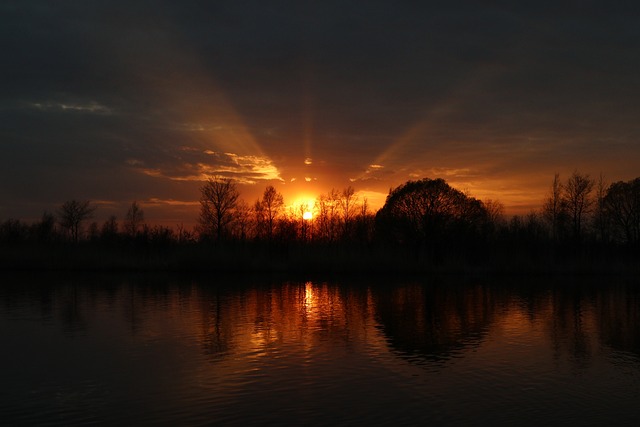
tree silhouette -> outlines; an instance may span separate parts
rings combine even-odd
[[[505,207],[500,201],[491,199],[484,200],[484,206],[486,210],[489,221],[494,225],[501,225],[504,221],[504,215]]]
[[[89,200],[83,201],[71,200],[63,203],[58,213],[60,225],[69,231],[74,242],[78,242],[81,229],[82,222],[90,218],[95,210],[95,207],[91,206]]]
[[[318,237],[322,240],[327,241],[335,241],[338,236],[340,221],[340,214],[341,194],[334,188],[326,194],[322,194],[316,199],[315,207],[317,212],[315,222],[317,225],[316,229]]]
[[[573,237],[580,240],[585,217],[592,211],[593,201],[590,196],[594,186],[594,181],[590,178],[588,174],[580,174],[577,170],[572,173],[564,187],[564,201],[567,206],[573,229]]]
[[[17,244],[27,239],[28,234],[28,227],[24,224],[18,220],[12,219],[8,219],[0,224],[0,242],[12,245]]]
[[[259,202],[265,223],[266,233],[269,240],[273,239],[274,230],[276,223],[276,221],[281,213],[284,203],[283,197],[273,186],[269,185],[264,191],[262,200]]]
[[[100,238],[104,241],[115,241],[118,236],[118,224],[117,219],[115,215],[111,215],[103,224],[101,229]]]
[[[251,225],[251,210],[248,204],[243,200],[239,200],[236,205],[233,222],[234,226],[234,236],[242,241],[246,240],[248,238]]]
[[[608,189],[602,173],[600,173],[596,186],[596,190],[595,211],[593,221],[593,227],[596,231],[600,241],[606,241],[609,239],[608,220],[605,203],[605,199]]]
[[[340,207],[342,211],[343,229],[343,236],[348,238],[350,234],[352,222],[357,213],[358,209],[356,205],[359,198],[355,194],[355,190],[350,185],[341,192]]]
[[[96,242],[100,239],[100,231],[98,223],[94,221],[89,224],[89,225],[87,233],[89,241]]]
[[[321,194],[317,199],[315,203],[316,215],[315,219],[316,227],[317,238],[321,240],[330,240],[330,202],[325,194]]]
[[[542,207],[542,212],[544,219],[548,222],[551,233],[552,240],[558,240],[561,236],[567,216],[567,206],[563,194],[563,187],[560,179],[560,175],[556,173],[552,184],[550,192]]]
[[[41,221],[35,225],[36,231],[36,237],[38,242],[44,243],[49,242],[54,238],[55,228],[55,218],[53,214],[46,212],[44,212],[42,216]]]
[[[487,212],[483,205],[480,201],[461,192],[451,187],[442,179],[425,179],[417,181],[410,181],[392,190],[388,196],[384,206],[376,216],[376,227],[387,237],[399,242],[418,243],[423,243],[428,241],[432,243],[442,242],[445,238],[462,237],[487,220]]]
[[[626,182],[619,181],[614,183],[610,186],[604,199],[604,201],[607,217],[611,220],[614,231],[628,243],[640,243],[640,178]]]
[[[144,221],[144,212],[141,208],[137,201],[133,201],[126,214],[124,224],[124,230],[126,234],[132,237],[136,235],[139,229],[142,225]]]
[[[227,234],[229,225],[234,219],[233,215],[239,198],[239,193],[234,182],[230,179],[210,178],[201,188],[201,211],[199,220],[204,233],[213,235],[218,242]]]

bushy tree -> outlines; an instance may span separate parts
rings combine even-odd
[[[467,237],[486,221],[488,213],[480,201],[461,192],[451,187],[442,179],[425,179],[417,181],[410,181],[392,190],[388,196],[383,207],[376,216],[376,228],[388,238],[401,242],[412,242],[416,243],[425,242],[442,242],[445,238],[462,237]]]
[[[633,180],[625,182],[620,181],[611,184],[604,198],[604,202],[606,215],[610,221],[615,235],[618,239],[633,244],[640,243],[640,177]]]

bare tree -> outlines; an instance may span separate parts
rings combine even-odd
[[[201,206],[200,223],[205,233],[212,233],[218,242],[226,235],[229,226],[233,219],[233,214],[237,204],[239,193],[234,182],[230,179],[224,179],[217,178],[209,179],[201,188],[201,197],[200,202]]]
[[[272,239],[276,222],[281,213],[284,203],[283,197],[272,185],[267,186],[263,194],[263,198],[261,202],[262,210],[266,226],[267,238]]]
[[[368,207],[369,209],[368,202],[368,198],[366,197],[364,197],[361,205],[359,211],[359,216],[362,217],[366,217],[368,214]]]
[[[355,190],[350,185],[341,192],[339,204],[342,211],[343,227],[343,232],[345,236],[349,235],[351,224],[353,219],[356,215],[358,210],[356,205],[358,197],[355,194]]]
[[[596,190],[595,211],[593,221],[594,228],[597,232],[597,237],[602,241],[608,240],[608,224],[605,203],[605,197],[607,192],[608,186],[604,179],[603,173],[600,173],[596,185]]]
[[[176,235],[179,243],[191,242],[194,238],[194,234],[193,232],[186,229],[185,228],[184,223],[181,222],[176,224]]]
[[[83,201],[71,200],[63,203],[58,213],[60,225],[64,228],[67,229],[70,234],[73,241],[78,243],[82,227],[82,222],[91,218],[94,211],[95,211],[95,207],[91,206],[89,200]]]
[[[254,232],[257,237],[262,237],[267,234],[266,229],[267,229],[264,208],[260,199],[258,199],[254,204],[252,210],[254,217]]]
[[[234,228],[235,229],[234,233],[238,238],[245,241],[249,233],[251,208],[249,206],[244,200],[239,200],[236,207],[235,211]]]
[[[497,200],[488,199],[484,202],[484,206],[486,210],[488,219],[490,223],[497,227],[501,225],[505,222],[504,217],[505,206],[501,202]]]
[[[102,240],[112,240],[116,238],[118,233],[118,226],[117,219],[115,215],[111,215],[102,225],[101,232],[100,236]]]
[[[581,236],[583,225],[586,216],[592,211],[593,201],[590,196],[594,186],[594,181],[590,178],[588,174],[582,175],[576,169],[566,182],[564,194],[564,200],[567,206],[573,229],[574,238],[579,239]]]
[[[564,222],[564,218],[566,214],[566,207],[563,195],[563,187],[561,183],[559,174],[555,173],[554,178],[549,195],[544,202],[542,209],[543,216],[548,223],[551,231],[552,238],[556,240],[560,237]]]
[[[305,202],[298,206],[297,212],[291,211],[291,217],[295,222],[295,218],[299,219],[300,223],[300,230],[299,237],[304,241],[312,239],[312,223],[313,215],[306,216],[310,213],[312,208],[309,203]]]
[[[374,217],[369,211],[368,199],[364,196],[358,209],[358,213],[355,219],[355,238],[361,243],[365,243],[370,241],[373,234],[373,228]]]
[[[338,227],[340,222],[339,213],[340,213],[339,208],[341,196],[339,192],[334,188],[328,194],[322,194],[316,199],[315,208],[317,213],[315,222],[317,225],[316,229],[317,235],[321,240],[334,241],[338,234]]]
[[[141,208],[137,201],[134,201],[129,208],[126,215],[124,223],[124,229],[126,234],[133,237],[138,233],[138,229],[141,227],[144,222],[144,212]]]

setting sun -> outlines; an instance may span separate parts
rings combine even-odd
[[[315,199],[311,197],[304,195],[296,198],[290,206],[292,210],[297,216],[302,215],[302,219],[307,220],[311,220],[313,217],[313,212],[315,204]]]

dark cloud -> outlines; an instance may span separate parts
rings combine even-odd
[[[131,199],[195,201],[200,177],[215,173],[257,183],[243,186],[249,200],[260,192],[262,184],[270,179],[286,192],[302,191],[308,177],[314,191],[354,184],[360,190],[381,192],[421,174],[438,174],[495,197],[499,188],[507,196],[506,204],[523,205],[519,190],[540,198],[553,171],[569,172],[577,167],[596,174],[601,170],[615,180],[636,177],[640,155],[638,114],[640,109],[640,29],[636,8],[610,2],[410,2],[119,1],[4,1],[0,7],[0,48],[4,61],[0,73],[0,135],[2,139],[0,216],[31,216],[70,197],[83,197],[124,203]]]

